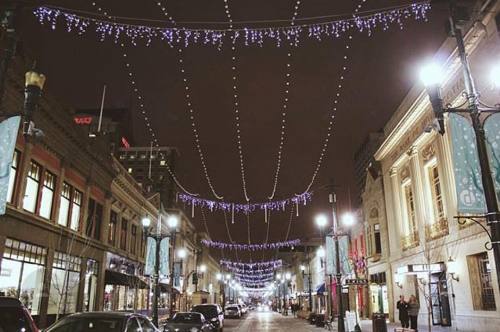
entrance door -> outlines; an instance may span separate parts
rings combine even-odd
[[[432,319],[433,325],[451,326],[451,316],[449,300],[449,296],[446,278],[446,274],[443,272],[431,274],[430,291],[431,307],[432,315]]]

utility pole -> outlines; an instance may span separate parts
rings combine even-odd
[[[494,256],[498,286],[500,287],[500,214],[489,159],[484,128],[484,118],[481,117],[481,111],[479,107],[479,96],[472,75],[465,47],[461,28],[457,26],[456,20],[457,8],[454,0],[452,0],[450,7],[451,14],[450,21],[451,31],[457,42],[457,47],[462,67],[465,88],[469,114],[471,118],[473,128],[475,133],[478,157],[480,165],[482,182],[487,210],[486,216],[487,223],[490,227],[491,236],[491,240]]]

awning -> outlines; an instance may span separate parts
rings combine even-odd
[[[136,276],[132,276],[109,270],[105,270],[105,284],[129,286],[130,287],[142,289],[146,289],[149,287],[146,283]]]
[[[323,294],[325,291],[325,283],[321,284],[321,285],[317,287],[316,292],[319,295]]]

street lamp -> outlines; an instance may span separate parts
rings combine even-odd
[[[29,71],[25,74],[25,91],[24,110],[23,131],[23,135],[26,136],[37,135],[42,134],[40,130],[35,128],[32,120],[33,114],[37,111],[38,107],[39,100],[45,83],[46,77],[43,75],[33,70]]]
[[[171,228],[169,234],[162,234],[160,230],[161,228],[161,212],[158,219],[158,223],[155,232],[151,231],[151,218],[148,216],[143,217],[141,221],[144,231],[144,235],[146,238],[150,238],[154,240],[156,244],[154,269],[153,278],[154,292],[153,290],[152,317],[152,321],[155,326],[158,326],[158,300],[160,296],[159,280],[160,270],[160,253],[161,241],[166,238],[174,237],[174,246],[175,244],[175,236],[176,228]],[[173,288],[173,274],[170,279],[171,279],[171,292]],[[174,225],[177,226],[177,223]]]
[[[351,213],[347,212],[349,213],[344,213],[342,217],[342,222],[344,226],[349,227],[353,226],[356,222],[356,220],[355,216]]]
[[[459,223],[463,224],[469,219],[484,227],[479,220],[485,218],[490,228],[490,232],[488,234],[494,254],[495,264],[497,275],[500,275],[500,225],[498,221],[500,217],[499,209],[496,194],[487,148],[484,126],[484,122],[489,116],[482,116],[482,113],[496,113],[500,112],[500,103],[493,107],[488,107],[480,101],[480,95],[476,89],[475,83],[472,75],[463,39],[462,28],[457,25],[455,16],[460,10],[452,0],[450,8],[451,13],[449,21],[449,26],[451,34],[456,40],[458,53],[461,64],[464,79],[466,103],[457,107],[445,106],[441,97],[441,83],[439,69],[438,65],[431,65],[424,68],[421,73],[421,78],[426,87],[429,98],[439,126],[438,132],[442,135],[445,133],[445,129],[443,116],[443,112],[468,114],[471,120],[473,129],[474,130],[481,175],[482,184],[484,191],[487,213],[482,215],[457,217]],[[496,66],[492,71],[492,79],[496,84],[500,79],[499,70]],[[500,286],[500,278],[497,278],[498,285]]]
[[[323,229],[328,223],[328,218],[323,214],[319,214],[321,215],[317,215],[315,219],[316,225],[321,229]]]
[[[186,258],[187,254],[187,250],[184,248],[179,248],[177,251],[177,257],[181,259],[181,260],[185,258]]]

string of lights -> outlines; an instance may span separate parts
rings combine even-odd
[[[293,53],[293,48],[298,45],[299,39],[295,39],[289,42],[289,48],[287,54],[287,59],[285,68],[284,89],[284,93],[282,106],[281,121],[281,126],[280,139],[278,147],[276,168],[274,173],[273,186],[271,193],[268,198],[268,199],[272,200],[274,198],[277,188],[282,159],[283,147],[285,139],[286,127],[286,122],[287,110],[289,98],[289,94],[291,86],[291,67],[292,63],[291,60]],[[294,11],[292,16],[290,25],[293,27],[297,18],[301,1],[300,0],[296,0],[294,7]]]
[[[188,115],[191,122],[191,129],[193,136],[195,147],[199,155],[201,166],[208,185],[215,198],[219,199],[223,199],[223,196],[217,194],[208,171],[208,168],[206,164],[206,158],[201,147],[200,136],[195,115],[194,107],[191,98],[192,91],[191,90],[187,73],[184,63],[183,48],[179,46],[176,46],[179,68],[184,86],[184,93],[186,105],[186,110],[188,111]],[[168,12],[166,7],[161,1],[155,2],[166,18],[175,26],[176,23]]]
[[[231,61],[232,79],[233,87],[232,85],[233,95],[233,108],[235,123],[236,137],[237,147],[239,158],[240,169],[242,185],[244,195],[246,202],[250,201],[247,190],[244,163],[244,156],[242,144],[241,131],[240,121],[239,106],[238,84],[237,79],[237,63],[236,44],[234,38],[231,47]],[[225,13],[229,23],[229,30],[233,29],[233,22],[230,11],[229,6],[228,0],[223,0],[224,2]]]
[[[130,59],[124,43],[120,43],[120,45],[122,56],[127,73],[127,77],[135,98],[137,102],[137,106],[139,107],[140,114],[142,117],[146,126],[148,133],[150,134],[153,145],[158,148],[159,146],[159,142],[153,128],[149,114],[145,106],[145,103],[143,95],[138,86]],[[192,192],[187,190],[180,182],[173,171],[167,163],[165,163],[166,170],[172,178],[176,184],[184,193],[189,195],[198,196],[198,194]],[[112,16],[95,2],[92,2],[92,6],[100,13],[111,21],[113,20],[113,16]]]
[[[234,266],[242,268],[250,268],[250,269],[262,267],[267,267],[271,266],[277,268],[282,267],[283,263],[281,259],[267,261],[251,262],[244,262],[232,261],[221,259],[220,264],[224,266]]]
[[[229,243],[217,241],[207,240],[202,240],[200,243],[207,247],[223,249],[234,250],[254,251],[261,250],[271,250],[283,248],[288,247],[292,247],[296,246],[300,244],[300,239],[296,239],[294,240],[290,240],[278,242],[271,243],[253,244],[247,244]]]
[[[319,40],[338,38],[344,34],[355,30],[371,34],[377,27],[385,31],[392,25],[403,27],[403,21],[410,18],[417,20],[425,20],[431,6],[428,0],[371,12],[366,15],[346,18],[338,17],[334,19],[320,22],[304,23],[299,25],[289,26],[243,27],[234,28],[232,20],[226,23],[229,28],[217,29],[161,26],[155,25],[144,25],[125,22],[119,22],[86,14],[80,11],[53,6],[45,6],[37,7],[32,11],[41,24],[48,24],[52,29],[56,29],[59,20],[65,21],[66,32],[74,32],[81,35],[93,29],[102,42],[107,38],[112,38],[117,44],[123,39],[128,40],[135,47],[140,40],[148,47],[154,39],[173,45],[177,43],[186,47],[191,44],[197,44],[214,46],[220,49],[223,45],[224,39],[229,38],[233,44],[237,39],[242,39],[245,45],[257,45],[262,46],[266,40],[274,41],[278,48],[284,40],[298,39],[302,36]]]
[[[308,192],[312,187],[321,168],[324,158],[326,152],[328,148],[333,126],[334,122],[335,115],[337,111],[342,91],[343,85],[344,80],[349,68],[350,52],[353,37],[352,33],[349,33],[344,48],[344,54],[342,59],[341,72],[339,76],[336,84],[337,88],[333,100],[329,115],[328,125],[325,137],[322,143],[322,146],[319,157],[316,163],[311,179],[306,188],[303,192]],[[353,13],[353,19],[356,19],[359,11],[366,0],[361,0],[361,4],[358,4]]]

